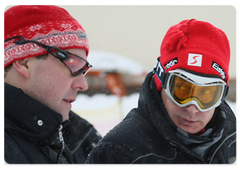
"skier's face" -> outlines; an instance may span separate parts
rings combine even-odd
[[[46,60],[36,59],[35,57],[31,58],[31,64],[30,71],[31,73],[29,82],[25,92],[29,95],[47,106],[53,110],[59,113],[63,116],[63,122],[69,118],[69,112],[71,108],[71,103],[75,101],[78,91],[84,91],[88,89],[88,85],[83,74],[78,76],[74,77],[66,66],[58,59],[54,57],[49,53]],[[68,51],[74,54],[78,55],[87,60],[86,51],[82,49],[69,49]]]
[[[166,94],[164,88],[161,92],[162,99],[168,113],[171,119],[174,123],[177,126],[181,129],[188,133],[193,134],[197,133],[203,129],[205,128],[205,127],[211,119],[214,113],[215,109],[215,108],[205,112],[200,112],[195,105],[190,105],[186,107],[180,107],[174,104],[171,100]]]

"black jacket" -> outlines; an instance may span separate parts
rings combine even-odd
[[[138,108],[131,110],[124,120],[108,133],[98,144],[92,151],[87,159],[87,163],[125,163],[129,164],[136,163],[136,164],[143,163],[175,164],[180,163],[186,164],[189,163],[230,163],[235,160],[236,152],[236,120],[234,115],[228,105],[224,101],[216,110],[213,119],[209,122],[214,130],[212,137],[207,141],[212,144],[206,151],[206,154],[202,157],[191,149],[189,149],[195,145],[185,145],[176,132],[176,128],[168,115],[159,93],[157,90],[152,78],[153,74],[149,73],[144,83],[141,88],[138,106]],[[222,137],[216,142],[214,138],[218,136]],[[219,115],[227,115],[225,117]],[[214,140],[216,143],[213,144]]]
[[[29,96],[23,93],[23,91],[7,84],[5,84],[5,128],[4,139],[5,141],[4,146],[5,161],[8,163],[25,164],[32,163],[36,164],[41,163],[41,164],[48,163],[85,163],[87,156],[92,149],[101,138],[91,124],[71,111],[69,115],[69,120],[62,123],[62,116]]]

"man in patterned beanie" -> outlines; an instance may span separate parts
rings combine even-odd
[[[91,152],[87,160],[88,163],[138,163],[173,164],[191,164],[195,163],[199,164],[234,163],[236,156],[236,119],[234,114],[225,101],[229,85],[229,77],[228,73],[230,57],[230,51],[228,39],[224,32],[218,28],[207,22],[192,19],[190,20],[185,20],[171,27],[167,32],[162,42],[160,52],[162,57],[158,57],[154,70],[148,74],[142,86],[137,108],[131,110],[124,120],[106,135]]]
[[[95,144],[101,138],[91,124],[71,111],[72,102],[76,100],[77,93],[89,89],[85,77],[88,71],[92,66],[87,60],[89,49],[88,39],[84,29],[66,10],[57,6],[30,6],[14,6],[7,10],[4,15],[4,53],[5,111],[5,162],[11,163],[84,163],[88,154]]]

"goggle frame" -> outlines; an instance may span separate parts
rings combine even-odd
[[[227,86],[226,82],[219,78],[214,76],[206,76],[195,74],[191,72],[191,73],[187,71],[180,69],[175,69],[177,70],[168,71],[165,81],[163,85],[164,88],[167,96],[178,106],[181,107],[186,107],[192,104],[196,106],[201,112],[205,112],[210,110],[220,105],[223,100],[225,100],[226,95],[228,90],[228,86]],[[184,104],[182,104],[175,100],[174,95],[173,97],[170,91],[170,83],[171,79],[173,76],[177,76],[192,84],[193,84],[196,86],[202,86],[200,87],[207,86],[213,86],[217,85],[218,86],[222,86],[221,94],[219,96],[218,100],[215,101],[213,105],[209,107],[204,109],[200,106],[196,100],[193,100],[193,99],[188,102]]]

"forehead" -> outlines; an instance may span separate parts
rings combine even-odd
[[[65,51],[67,51],[73,54],[75,54],[81,57],[86,60],[87,60],[87,58],[86,54],[87,54],[86,50],[78,48],[74,48],[70,49],[66,49]]]

